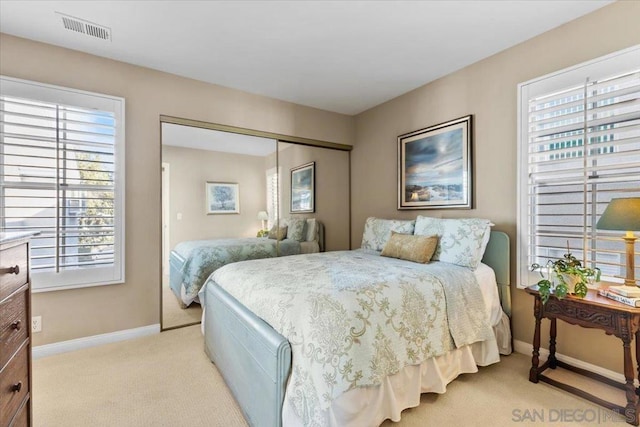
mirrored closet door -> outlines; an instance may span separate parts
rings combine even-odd
[[[270,138],[253,131],[231,132],[226,126],[179,120],[161,123],[162,155],[162,330],[199,323],[202,313],[197,294],[212,271],[228,263],[251,259],[285,256],[329,250],[349,250],[349,153],[344,146],[325,147],[284,140],[278,135]]]

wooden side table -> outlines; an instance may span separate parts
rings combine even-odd
[[[570,296],[560,300],[553,296],[543,305],[536,285],[526,289],[526,292],[534,296],[535,329],[533,343],[532,365],[528,379],[534,383],[542,381],[557,387],[624,415],[628,424],[639,426],[640,407],[638,396],[640,392],[634,385],[635,374],[630,347],[635,335],[636,361],[640,379],[640,308],[631,307],[599,295],[596,290],[589,290],[585,298]],[[570,365],[556,359],[556,319],[587,328],[600,329],[621,339],[623,343],[624,371],[625,383],[622,384],[587,370]],[[550,378],[542,374],[548,368],[554,369],[561,367],[621,389],[625,391],[627,402],[625,407],[614,404],[584,391]],[[540,330],[542,318],[550,318],[550,333],[549,356],[546,362],[539,367]]]

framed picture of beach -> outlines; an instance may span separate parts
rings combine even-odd
[[[460,118],[398,136],[398,209],[448,209],[453,208],[472,209],[472,115]]]
[[[290,213],[311,213],[315,212],[315,162],[311,162],[291,169],[291,198]]]
[[[237,214],[240,212],[239,203],[239,184],[235,183],[215,182],[206,182],[206,214]]]

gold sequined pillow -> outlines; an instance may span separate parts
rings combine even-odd
[[[278,227],[275,225],[269,230],[268,237],[269,239],[282,240],[286,238],[287,236],[287,226],[284,226]]]
[[[392,231],[391,236],[383,248],[381,255],[383,256],[401,259],[419,263],[426,263],[430,261],[437,247],[438,241],[438,236],[426,236],[397,233]]]

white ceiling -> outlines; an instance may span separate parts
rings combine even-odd
[[[162,144],[179,147],[224,152],[264,157],[276,151],[276,140],[239,134],[194,127],[166,123],[162,123]]]
[[[598,0],[454,1],[90,1],[24,1],[2,0],[0,4],[0,32],[11,34],[196,79],[321,109],[354,115],[610,3]],[[104,41],[64,29],[58,12],[111,28],[112,41]]]

